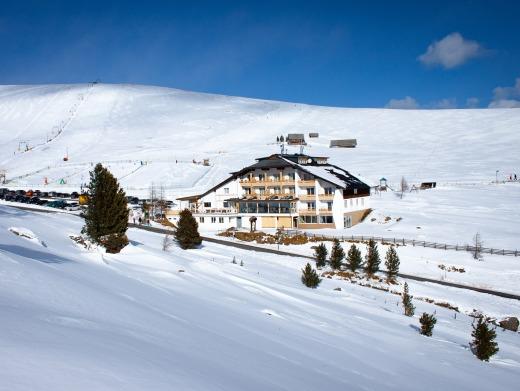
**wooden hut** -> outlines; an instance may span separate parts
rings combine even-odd
[[[355,148],[357,145],[357,140],[355,139],[342,139],[338,140],[331,140],[330,143],[330,148]]]

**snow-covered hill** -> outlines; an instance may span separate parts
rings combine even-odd
[[[416,317],[403,316],[398,296],[336,280],[325,279],[317,290],[305,288],[298,279],[305,260],[251,252],[205,243],[202,249],[185,251],[173,246],[170,252],[161,252],[162,236],[137,230],[129,230],[131,242],[121,254],[113,255],[86,250],[67,237],[80,231],[82,223],[76,216],[38,214],[0,206],[0,345],[2,349],[0,389],[12,391],[27,390],[286,390],[474,390],[478,389],[513,390],[520,381],[520,340],[517,333],[498,330],[499,353],[488,363],[479,362],[468,349],[472,318],[417,300]],[[489,295],[461,291],[454,295],[464,300],[492,304],[511,312],[518,311],[517,301],[499,299],[500,305]],[[418,334],[418,316],[424,311],[436,314],[438,321],[431,339]],[[412,294],[443,295],[454,289],[411,283]],[[244,266],[230,263],[234,255]]]
[[[1,86],[0,92],[0,169],[6,169],[12,185],[42,187],[46,177],[52,187],[59,188],[58,181],[63,178],[68,184],[64,187],[76,188],[87,179],[91,163],[102,161],[109,165],[130,193],[140,194],[152,182],[165,184],[171,197],[203,189],[226,177],[228,173],[251,163],[254,158],[280,151],[274,143],[278,135],[296,132],[320,132],[320,138],[311,141],[305,152],[312,154],[330,156],[332,162],[374,181],[384,176],[395,182],[403,175],[413,182],[426,180],[466,182],[493,180],[498,169],[501,177],[520,170],[519,143],[520,109],[448,110],[403,110],[331,108],[188,92],[174,89],[145,86],[93,84],[88,85]],[[328,149],[329,140],[336,138],[357,138],[357,149]],[[205,167],[192,163],[209,157],[211,166]],[[67,153],[69,162],[62,161]],[[32,149],[24,153],[27,144]]]

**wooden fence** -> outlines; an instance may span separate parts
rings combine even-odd
[[[463,251],[474,253],[511,256],[515,256],[516,257],[520,255],[520,250],[514,250],[498,249],[478,246],[478,247],[470,245],[454,245],[450,244],[408,239],[400,238],[380,237],[364,235],[345,235],[339,236],[318,234],[306,232],[305,235],[315,238],[332,239],[337,239],[341,241],[367,241],[371,239],[377,242],[388,244],[409,245],[446,250]]]

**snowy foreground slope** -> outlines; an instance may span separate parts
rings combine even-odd
[[[0,169],[6,169],[12,185],[42,187],[46,177],[51,187],[59,188],[58,181],[63,178],[66,183],[65,188],[76,188],[87,180],[91,162],[104,161],[119,178],[129,193],[145,193],[151,181],[165,185],[171,197],[202,190],[226,177],[229,173],[251,163],[254,158],[277,152],[276,136],[289,133],[320,132],[320,138],[311,140],[305,151],[310,154],[330,156],[332,162],[376,182],[383,176],[395,183],[404,175],[411,181],[488,182],[495,179],[495,171],[499,170],[500,178],[520,170],[519,141],[520,109],[442,110],[402,110],[333,108],[196,93],[167,88],[133,85],[96,85],[79,85],[0,86]],[[329,141],[336,138],[357,138],[357,149],[328,149]],[[210,158],[210,168],[192,163],[204,158]],[[63,158],[68,152],[69,161],[64,163]],[[32,149],[24,153],[27,144]]]
[[[472,319],[459,313],[456,320],[452,311],[416,301],[417,313],[437,311],[438,322],[432,338],[420,336],[417,330],[418,316],[407,318],[396,304],[398,297],[384,292],[327,279],[315,291],[302,286],[299,279],[304,260],[250,252],[209,244],[197,250],[183,251],[174,247],[167,253],[161,251],[162,236],[135,230],[128,232],[132,243],[119,255],[110,255],[86,250],[72,242],[67,235],[80,232],[81,219],[66,215],[42,215],[0,206],[0,345],[2,349],[0,368],[0,389],[5,390],[294,390],[438,390],[515,389],[520,381],[520,340],[517,333],[498,330],[499,353],[488,363],[479,362],[468,349]],[[232,255],[245,262],[243,267],[231,263]],[[411,284],[412,294],[420,288]],[[13,235],[13,230],[25,236]]]

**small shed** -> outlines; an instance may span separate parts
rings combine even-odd
[[[286,140],[287,144],[292,145],[306,145],[306,143],[304,138],[304,134],[288,134]]]
[[[355,139],[341,139],[339,140],[331,140],[330,143],[330,148],[336,148],[334,147],[341,148],[355,148],[357,145],[357,140]]]
[[[314,132],[310,132],[312,133],[309,133],[309,138],[319,138],[319,133]]]

